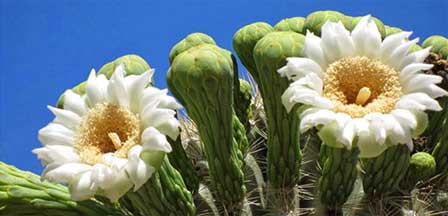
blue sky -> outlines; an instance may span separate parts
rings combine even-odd
[[[188,34],[194,32],[203,32],[212,36],[221,47],[231,49],[232,36],[238,28],[255,21],[263,21],[274,24],[282,18],[306,15],[317,10],[337,10],[352,16],[371,14],[378,17],[387,24],[414,31],[414,37],[425,38],[433,34],[448,35],[448,0],[396,0],[392,1],[380,0],[270,0],[259,0],[253,1],[239,0],[151,1],[91,0],[78,1],[71,0],[0,0],[0,160],[24,169],[40,173],[43,167],[30,150],[40,146],[36,132],[54,118],[46,108],[46,104],[54,104],[63,91],[86,79],[91,68],[99,68],[103,64],[125,54],[138,54],[148,61],[152,67],[156,69],[155,82],[158,87],[166,88],[165,76],[168,66],[168,54],[174,44]]]

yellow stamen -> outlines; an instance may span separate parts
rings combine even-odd
[[[362,87],[359,91],[357,95],[355,103],[362,106],[363,104],[364,106],[369,99],[371,95],[371,92],[369,88],[367,87]]]
[[[324,90],[323,95],[332,101],[334,105],[333,111],[345,113],[353,117],[362,117],[370,113],[376,112],[381,113],[388,113],[393,110],[396,102],[402,94],[402,90],[399,80],[399,73],[389,66],[376,59],[360,56],[343,58],[330,64],[327,68],[323,78],[324,86]]]
[[[108,135],[112,142],[116,150],[120,148],[122,146],[120,138],[117,133],[113,132],[112,133],[108,133]]]
[[[128,152],[131,147],[141,142],[141,135],[140,120],[139,116],[135,114],[126,108],[106,103],[101,103],[90,109],[88,113],[84,116],[80,126],[77,131],[75,143],[74,147],[80,156],[81,162],[93,165],[102,161],[102,156],[107,153],[112,153],[117,157],[126,158]]]

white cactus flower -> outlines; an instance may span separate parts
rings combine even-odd
[[[304,46],[304,58],[291,57],[287,59],[287,64],[278,70],[280,74],[293,81],[283,95],[281,100],[289,112],[295,104],[304,104],[305,108],[301,115],[300,131],[304,132],[311,128],[316,127],[319,131],[319,135],[325,144],[335,147],[343,147],[350,149],[355,145],[360,151],[360,157],[369,158],[379,156],[389,145],[406,144],[412,150],[412,138],[422,133],[427,124],[427,116],[424,111],[429,110],[440,111],[441,107],[434,98],[447,95],[446,91],[435,85],[442,81],[441,77],[422,73],[422,70],[432,69],[433,65],[424,63],[425,58],[429,55],[430,47],[413,53],[408,50],[419,40],[407,40],[412,32],[402,32],[391,35],[382,40],[376,25],[371,16],[364,16],[351,33],[346,29],[341,22],[327,22],[322,26],[320,38],[307,31]]]
[[[86,94],[81,96],[68,89],[64,94],[64,101],[63,108],[48,107],[55,115],[54,120],[39,131],[39,139],[44,147],[32,150],[42,162],[45,168],[42,175],[43,179],[68,185],[73,200],[85,200],[96,194],[104,195],[114,202],[134,186],[134,191],[142,186],[151,176],[164,159],[166,153],[172,151],[166,136],[176,139],[179,133],[179,123],[175,116],[175,109],[179,109],[180,105],[176,103],[174,98],[167,95],[167,90],[161,90],[149,85],[152,79],[153,69],[139,75],[130,75],[125,77],[125,65],[121,64],[116,69],[109,81],[103,74],[97,75],[93,69],[86,83]]]

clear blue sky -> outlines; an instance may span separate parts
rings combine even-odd
[[[414,35],[423,39],[433,34],[448,35],[448,0],[442,0],[318,0],[258,0],[254,1],[242,0],[210,0],[162,1],[86,0],[82,1],[70,0],[0,0],[0,160],[24,169],[39,173],[43,169],[35,155],[31,154],[32,149],[40,146],[36,132],[54,118],[46,108],[46,104],[54,104],[63,91],[86,79],[91,68],[99,69],[101,65],[119,56],[132,53],[140,55],[156,69],[155,79],[157,87],[166,88],[165,74],[168,67],[168,55],[172,45],[191,32],[203,32],[212,36],[220,46],[230,49],[233,33],[242,26],[257,21],[263,21],[274,24],[282,18],[305,15],[316,10],[337,10],[352,16],[370,14],[378,17],[387,24],[414,31]]]

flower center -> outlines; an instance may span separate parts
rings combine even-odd
[[[101,103],[92,108],[83,119],[77,133],[75,144],[75,148],[79,154],[82,162],[93,165],[102,161],[102,154],[113,152],[116,157],[126,158],[130,148],[140,142],[141,132],[139,117],[128,109],[118,106],[105,103]]]
[[[323,79],[324,85],[324,96],[333,101],[334,106],[333,111],[346,113],[353,117],[362,117],[367,114],[375,112],[384,113],[388,113],[392,111],[397,101],[402,94],[401,87],[399,80],[399,74],[392,68],[377,60],[370,59],[366,57],[350,57],[341,59],[329,65]]]

